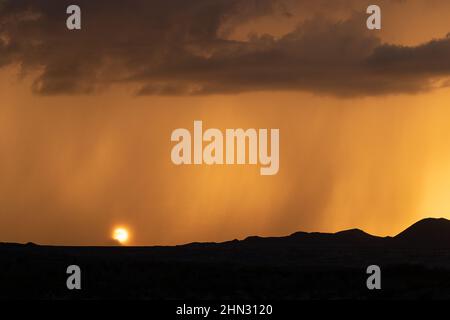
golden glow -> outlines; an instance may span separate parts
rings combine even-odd
[[[119,84],[93,95],[36,95],[30,89],[39,74],[30,73],[18,80],[20,65],[0,67],[0,156],[0,171],[0,241],[65,245],[109,245],[114,240],[127,245],[172,245],[198,241],[223,241],[255,235],[268,236],[285,235],[298,231],[315,231],[330,232],[357,227],[377,235],[394,235],[418,220],[427,217],[450,217],[448,194],[450,187],[450,81],[442,84],[442,89],[409,94],[351,97],[318,96],[302,92],[266,90],[252,93],[198,96],[133,96],[137,89],[133,84]],[[275,176],[261,177],[256,166],[174,166],[170,160],[172,130],[191,126],[193,120],[202,120],[206,128],[280,128],[280,172]],[[410,0],[406,11],[403,2],[393,2],[388,10],[383,9],[383,29],[376,33],[385,42],[397,45],[417,45],[433,38],[443,38],[450,28],[450,20],[441,12],[449,12],[450,0],[432,8],[426,0]],[[294,17],[287,19],[283,16],[258,21],[232,31],[230,39],[247,39],[248,32],[269,33],[279,36],[293,30],[299,21]],[[405,21],[414,21],[414,33]],[[347,13],[336,10],[337,20]]]
[[[129,233],[127,229],[123,228],[116,228],[113,233],[113,239],[117,241],[121,244],[126,244],[129,238]]]

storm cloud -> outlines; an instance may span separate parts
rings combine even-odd
[[[124,6],[123,1],[77,1],[82,9],[83,27],[81,31],[69,31],[65,27],[67,1],[6,0],[0,4],[0,66],[19,65],[23,74],[36,74],[33,86],[34,92],[45,95],[64,94],[90,94],[116,84],[132,84],[139,95],[202,95],[274,90],[293,90],[340,96],[356,96],[421,92],[445,85],[450,74],[450,37],[432,40],[427,43],[410,47],[383,43],[376,33],[365,28],[366,13],[353,11],[350,15],[341,19],[332,19],[323,14],[331,6],[325,1],[319,1],[313,5],[305,1],[262,0],[258,1],[236,0],[151,1],[131,0]],[[231,39],[228,35],[243,23],[265,16],[276,15],[291,19],[291,6],[305,6],[313,13],[292,30],[280,36],[254,33],[244,40]],[[338,1],[331,8],[341,5],[353,8],[355,1]]]

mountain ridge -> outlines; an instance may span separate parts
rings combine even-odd
[[[270,237],[254,236],[249,236],[241,240],[236,239],[222,242],[193,242],[184,244],[163,246],[159,245],[151,246],[122,246],[125,248],[139,247],[160,248],[169,248],[213,246],[260,245],[258,244],[275,245],[279,244],[312,245],[377,245],[388,244],[406,246],[410,245],[415,246],[425,246],[450,247],[450,220],[443,218],[425,218],[418,221],[395,236],[389,236],[383,237],[370,234],[360,229],[356,228],[339,231],[334,233],[318,232],[310,232],[298,231],[286,236],[274,236]],[[29,242],[25,244],[15,243],[0,242],[0,245],[31,247],[39,246],[56,247],[79,247],[77,246],[62,246],[42,245]],[[122,247],[120,246],[85,246],[88,247]]]
[[[250,298],[272,299],[339,298],[353,298],[357,299],[376,297],[394,298],[429,297],[450,298],[450,243],[445,240],[450,234],[450,221],[443,219],[424,219],[412,225],[394,237],[377,237],[358,229],[351,229],[333,233],[297,232],[284,237],[251,237],[219,243],[194,243],[176,246],[133,247],[128,246],[82,247],[43,246],[32,244],[0,244],[0,270],[1,284],[0,297],[29,297],[34,298],[51,297],[62,299],[81,296],[77,293],[66,289],[66,271],[68,266],[76,264],[82,269],[83,283],[82,297],[88,299],[103,297],[115,299],[135,297],[158,299],[176,299],[187,300],[193,297],[209,299]],[[375,294],[366,288],[367,269],[371,265],[381,266],[383,289]]]

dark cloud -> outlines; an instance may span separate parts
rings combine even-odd
[[[11,0],[2,3],[0,14],[0,65],[19,64],[24,72],[40,71],[32,89],[41,94],[67,94],[90,93],[112,84],[131,83],[139,87],[138,93],[144,95],[204,95],[266,90],[300,90],[342,96],[411,93],[430,89],[436,86],[434,80],[448,77],[450,73],[450,38],[438,39],[416,47],[405,47],[381,43],[375,32],[365,29],[365,13],[355,14],[343,21],[330,20],[317,16],[312,17],[284,36],[277,38],[267,34],[250,36],[246,41],[229,40],[227,35],[242,22],[266,15],[280,14],[289,19],[289,3],[281,0],[196,0],[146,1],[142,0],[122,1],[78,1],[83,13],[83,30],[69,32],[65,27],[65,9],[71,1]],[[325,6],[320,0],[316,6]]]
[[[433,76],[448,76],[450,73],[450,34],[445,38],[431,41],[425,44],[414,47],[410,47],[391,45],[385,45],[377,47],[367,61],[370,67],[380,70],[387,74],[400,74],[407,76],[421,75],[422,77]]]

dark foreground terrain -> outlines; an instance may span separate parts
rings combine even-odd
[[[115,298],[138,299],[342,299],[350,298],[363,299],[450,299],[450,221],[443,219],[424,219],[395,237],[379,238],[355,229],[332,234],[298,232],[287,237],[271,238],[250,237],[244,240],[221,243],[197,243],[173,247],[59,247],[0,243],[0,299],[20,298],[51,299],[104,299]],[[66,287],[66,267],[72,264],[79,265],[82,271],[82,290],[69,291]],[[373,264],[380,265],[382,274],[382,290],[369,291],[366,286],[366,267]]]

